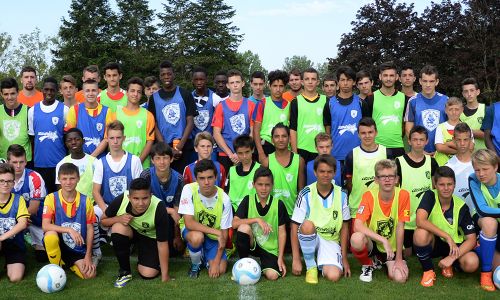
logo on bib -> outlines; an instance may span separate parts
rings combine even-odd
[[[398,124],[399,122],[399,118],[395,115],[388,115],[390,116],[385,116],[381,117],[381,121],[383,125],[388,125],[386,124],[392,122]]]
[[[426,129],[430,131],[432,131],[436,129],[439,123],[439,119],[440,113],[438,110],[432,109],[422,110],[422,116],[423,124]]]
[[[204,128],[207,128],[209,121],[209,111],[207,110],[200,110],[199,109],[198,114],[194,119],[194,124],[196,127],[197,128],[202,131],[206,129]]]
[[[180,107],[178,103],[171,103],[173,104],[166,105],[162,110],[165,120],[169,123],[175,126],[180,119]]]
[[[127,185],[127,177],[125,176],[117,176],[109,178],[109,188],[111,193],[113,197],[116,197],[122,194],[126,191]]]
[[[351,110],[351,112],[350,113],[352,118],[356,118],[358,114],[358,111],[356,110]]]
[[[0,235],[2,235],[11,230],[16,224],[16,219],[14,218],[0,218]]]
[[[92,137],[94,138],[88,137],[84,137],[85,145],[88,147],[92,145],[97,146],[98,146],[101,141],[100,138]]]
[[[346,124],[348,125],[343,125],[339,126],[337,130],[338,130],[339,134],[339,135],[343,135],[346,131],[348,131],[352,134],[354,135],[357,131],[357,127],[356,124]]]
[[[322,115],[323,111],[323,108],[316,108],[316,113],[318,116]]]
[[[398,102],[394,102],[394,107],[395,109],[399,109],[401,106],[400,102],[396,101]]]
[[[73,249],[76,247],[76,244],[69,233],[63,233],[62,235],[64,243],[70,248]],[[61,226],[67,228],[71,228],[77,232],[81,234],[81,224],[80,224],[76,222],[65,222],[61,224]]]
[[[96,122],[96,127],[97,131],[102,131],[103,127],[104,127],[103,124],[104,123],[99,123],[101,122],[97,123]]]
[[[287,173],[285,177],[287,182],[291,182],[292,181],[294,177],[293,174]]]
[[[287,120],[287,116],[284,114],[280,114],[280,120],[281,122],[285,122]]]
[[[137,128],[141,128],[143,124],[142,120],[137,120],[136,123]]]
[[[136,136],[134,137],[126,137],[126,138],[123,144],[123,147],[126,147],[131,144],[137,144],[137,146],[140,142],[140,138]]]
[[[52,121],[53,125],[57,125],[59,121],[59,118],[57,117],[52,117]]]
[[[167,203],[171,203],[172,202],[174,197],[172,196],[166,196],[166,199],[165,199]]]
[[[338,216],[338,211],[334,210],[332,214],[332,216],[333,220],[337,220]]]
[[[269,238],[269,234],[265,235],[262,229],[257,223],[253,223],[251,226],[252,231],[258,244],[261,245],[265,244],[265,243]]]
[[[319,132],[323,130],[322,126],[317,124],[313,124],[309,125],[304,125],[303,128],[305,129],[305,133],[308,134],[309,134],[314,131]]]
[[[57,138],[58,140],[58,136],[56,131],[50,131],[46,132],[39,132],[38,134],[40,143],[47,139],[51,139],[53,143]]]
[[[388,239],[393,235],[394,229],[394,220],[392,217],[387,220],[381,220],[377,222],[377,233],[387,239]]]
[[[246,127],[245,116],[242,114],[238,114],[229,118],[230,123],[232,131],[240,135],[244,133],[246,129]]]
[[[20,130],[21,125],[19,121],[15,120],[4,120],[3,123],[3,134],[8,141],[11,142],[19,136]]]
[[[249,181],[247,184],[247,188],[250,189],[254,188],[253,187],[253,185],[252,181]]]

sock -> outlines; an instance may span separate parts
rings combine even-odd
[[[422,266],[423,271],[425,272],[431,270],[433,270],[433,266],[432,257],[431,258],[433,248],[432,247],[430,243],[429,245],[423,246],[419,246],[413,245],[413,248]]]
[[[119,264],[120,272],[119,270],[120,275],[125,275],[131,273],[130,258],[130,245],[131,243],[129,237],[121,234],[116,233],[112,233],[111,238],[113,245],[114,250]]]
[[[61,266],[65,265],[62,261],[62,257],[59,243],[59,239],[58,235],[53,234],[49,234],[44,236],[44,239],[43,239],[48,258],[48,259],[51,264],[55,264]]]
[[[306,267],[307,271],[308,270],[317,266],[315,259],[316,243],[317,236],[316,234],[306,235],[299,233],[298,236],[299,241],[300,245],[303,255]]]
[[[494,237],[489,238],[484,235],[482,231],[481,230],[479,240],[480,246],[479,257],[481,261],[481,272],[491,272],[492,270],[492,265],[493,257],[495,253],[495,248],[497,239],[497,235],[493,236]]]
[[[236,245],[238,253],[240,258],[248,257],[250,252],[250,237],[248,234],[241,232],[237,232],[236,241]]]
[[[187,246],[191,260],[191,262],[192,264],[201,265],[202,249],[202,247],[195,248],[188,243],[187,242]]]
[[[38,262],[44,263],[48,262],[48,258],[47,254],[45,250],[35,250],[34,255],[35,253],[35,260]]]
[[[79,278],[84,279],[85,279],[83,275],[80,271],[79,268],[75,265],[74,265],[70,267],[70,270],[74,272]]]
[[[371,266],[373,265],[373,261],[372,260],[369,256],[368,249],[366,245],[365,245],[362,250],[357,250],[352,247],[351,246],[351,251],[356,258],[362,265],[367,266]]]
[[[93,225],[94,233],[93,243],[92,250],[93,255],[96,256],[102,255],[102,253],[100,247],[100,236],[98,223],[94,223]]]

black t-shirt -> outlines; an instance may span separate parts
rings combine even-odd
[[[160,185],[162,189],[167,190],[171,182],[171,180],[177,180],[177,187],[175,191],[175,193],[173,197],[173,206],[178,207],[184,183],[183,176],[178,173],[175,174],[175,178],[173,178],[173,174],[171,171],[169,179],[165,182],[163,182],[159,181]],[[151,175],[150,168],[149,168],[145,170],[140,174],[140,177],[146,179],[150,184],[151,182]],[[164,199],[159,199],[164,201],[166,200]],[[153,176],[157,176],[156,174]]]
[[[373,113],[374,98],[374,94],[369,94],[362,102],[362,116],[365,117],[372,117]],[[405,111],[406,113],[406,108],[408,101],[410,97],[409,97],[405,95],[405,102],[403,111],[403,115]],[[396,91],[390,96],[395,96],[398,92],[398,90],[394,90]]]
[[[463,107],[463,112],[466,117],[469,117],[473,115],[477,112],[478,108],[472,109],[471,109],[466,106]]]
[[[407,162],[409,166],[416,169],[422,167],[426,162],[427,157],[425,155],[423,160],[419,162],[416,162],[411,159],[408,155],[409,154],[405,154],[401,157],[397,157],[395,160],[397,167],[397,174],[400,179],[400,182],[402,182],[402,175],[401,168],[400,159],[404,159]],[[439,166],[436,161],[432,156],[431,159],[431,175],[432,177]]]
[[[249,197],[247,194],[243,199],[239,205],[235,215],[241,219],[248,219],[249,201]],[[288,221],[288,214],[285,206],[283,201],[279,201],[278,206],[278,226],[285,225]],[[256,204],[257,211],[260,216],[265,216],[268,212],[272,204],[275,199],[271,196],[268,204],[263,208],[258,199],[254,194],[253,200]]]
[[[297,98],[294,98],[290,103],[290,126],[289,126],[291,130],[297,131],[298,113],[298,107]],[[325,118],[330,119],[330,116],[329,109],[327,110],[329,102],[327,98],[323,112],[323,124],[329,126],[330,126],[330,122],[326,123]],[[306,98],[307,101],[311,103],[316,103],[314,102],[320,101],[319,100],[321,96],[319,93],[318,95],[315,99],[311,101]],[[301,112],[304,113],[311,113],[309,112]]]
[[[333,97],[329,99],[328,99],[324,109],[323,120],[324,126],[331,126],[331,112],[329,106],[329,102]],[[350,105],[352,103],[353,99],[353,94],[352,96],[346,99],[336,96],[335,97],[339,102],[341,105],[346,106]]]
[[[459,227],[461,228],[465,236],[470,234],[475,233],[474,223],[470,213],[467,205],[463,205],[459,212],[458,223]],[[432,190],[427,190],[424,194],[420,203],[418,209],[424,209],[430,215],[436,201],[434,193]],[[453,223],[453,208],[454,204],[453,201],[450,205],[449,209],[443,212],[445,218],[451,226]]]
[[[192,93],[186,90],[179,86],[179,90],[185,104],[186,110],[186,116],[195,116],[198,114]],[[172,99],[175,95],[176,89],[172,91],[165,91],[163,88],[158,91],[160,97],[165,101]],[[156,113],[155,102],[153,101],[149,101],[148,110],[152,113],[156,121],[157,119]]]
[[[164,242],[169,240],[168,225],[168,216],[164,202],[160,202],[157,207],[155,213],[155,218],[156,238],[158,242]],[[123,194],[114,199],[109,205],[105,212],[106,216],[111,218],[116,216],[124,198]],[[134,217],[138,217],[142,215],[134,215],[132,212],[131,204],[129,203],[126,208],[126,212]],[[139,234],[141,232],[137,231]]]

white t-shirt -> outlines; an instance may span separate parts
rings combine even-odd
[[[90,155],[89,154],[85,154],[85,156],[81,159],[71,159],[67,162],[70,162],[77,166],[79,170],[79,174],[80,176],[85,172]],[[56,184],[60,184],[60,183],[57,176],[60,166],[65,162],[66,158],[65,158],[59,162],[56,166],[56,178],[55,182]]]
[[[114,162],[109,152],[105,157],[94,161],[94,166],[93,183],[102,184],[103,176],[103,166],[102,159],[106,159],[110,168],[113,172],[117,172],[121,171],[124,167],[126,163],[127,157],[127,153],[126,151],[119,162]],[[132,179],[139,178],[141,173],[143,170],[142,164],[139,157],[132,155],[131,160],[131,171]]]
[[[301,190],[298,196],[293,213],[291,219],[294,223],[302,224],[307,217],[309,216],[310,208],[309,202],[311,198],[311,193],[308,185],[302,190]],[[351,219],[350,211],[347,200],[347,196],[343,191],[341,196],[342,202],[342,212],[343,220],[346,221]],[[332,205],[334,192],[333,190],[325,199],[319,194],[319,198],[323,200],[323,205],[326,209]]]
[[[438,129],[438,130],[435,131],[435,144],[445,144],[444,140],[443,131]],[[447,131],[453,131],[455,127],[454,125],[450,125],[447,121],[443,123]],[[472,142],[474,142],[474,138],[472,134],[471,133]]]
[[[182,191],[181,196],[178,213],[182,215],[189,215],[194,216],[194,210],[193,197],[190,184],[184,186]],[[229,196],[223,191],[223,212],[221,218],[221,229],[227,229],[232,227],[233,214],[231,202]],[[206,208],[210,210],[214,208],[217,201],[217,197],[218,193],[216,192],[214,196],[210,197],[206,197],[199,192],[200,199],[202,203]]]
[[[28,111],[28,134],[34,136],[34,107],[30,107]],[[50,113],[54,111],[56,109],[59,102],[57,99],[52,105],[47,106],[42,103],[44,102],[39,102],[40,104],[40,109],[45,113]],[[66,117],[69,110],[68,106],[64,106],[64,122],[65,124]]]
[[[451,168],[455,172],[456,184],[454,192],[454,195],[460,197],[468,206],[472,215],[476,211],[471,198],[469,187],[468,178],[470,174],[475,173],[471,161],[467,162],[462,162],[454,155],[445,165]]]

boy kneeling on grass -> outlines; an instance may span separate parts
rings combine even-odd
[[[255,195],[247,196],[243,199],[239,206],[232,223],[233,229],[237,231],[236,245],[240,258],[248,257],[250,255],[255,256],[260,258],[262,270],[266,278],[270,280],[275,280],[286,275],[286,267],[283,259],[286,240],[286,225],[288,218],[288,214],[285,206],[281,199],[272,197],[271,193],[273,189],[273,175],[269,168],[259,167],[254,174],[253,183],[256,191]]]
[[[76,190],[79,179],[79,171],[78,167],[71,163],[65,163],[60,166],[58,173],[58,177],[61,187],[59,191],[49,194],[46,198],[44,204],[44,210],[42,222],[42,228],[45,232],[44,237],[44,241],[45,247],[48,257],[50,263],[62,266],[67,265],[79,277],[83,279],[88,279],[96,276],[96,267],[92,261],[92,250],[94,233],[94,229],[93,225],[96,221],[93,207],[90,199]]]

